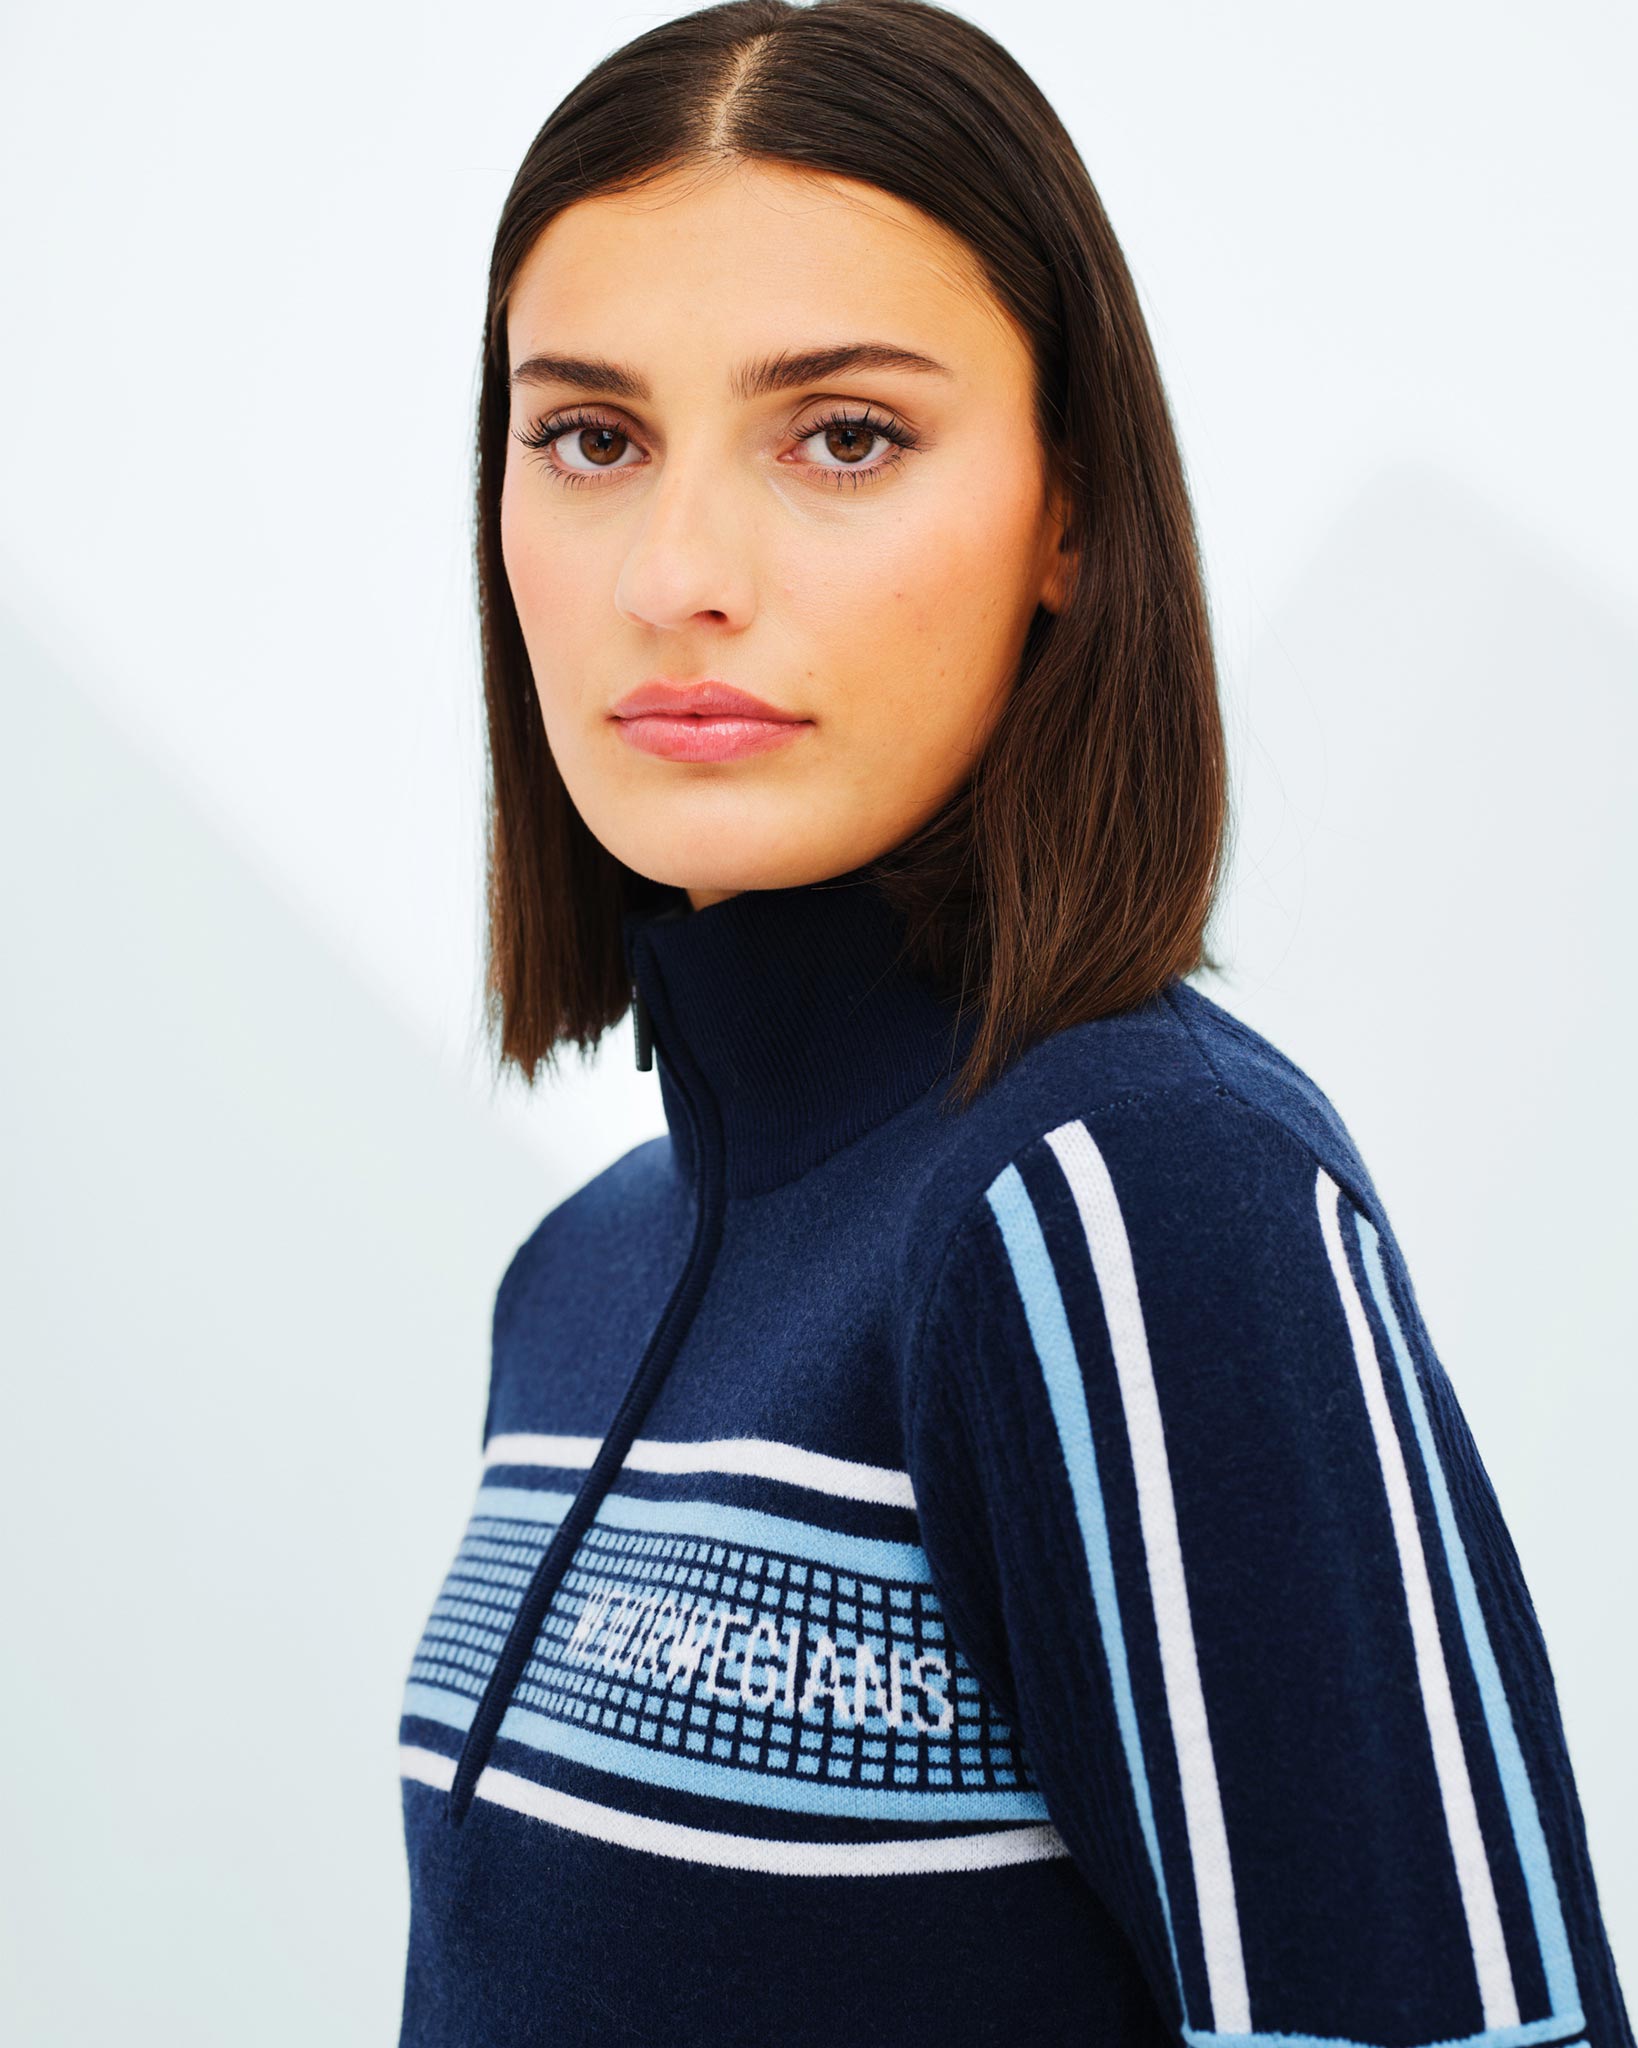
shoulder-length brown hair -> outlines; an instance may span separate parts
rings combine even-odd
[[[596,194],[635,187],[680,165],[761,158],[870,183],[919,209],[966,242],[1033,349],[1036,425],[1049,473],[1064,491],[1077,575],[1063,610],[1034,616],[1011,694],[969,782],[933,819],[867,870],[906,919],[907,958],[978,1018],[954,1098],[964,1105],[1024,1046],[1058,1029],[1143,1002],[1173,976],[1217,965],[1203,940],[1227,854],[1227,774],[1208,608],[1183,466],[1155,356],[1126,263],[1082,159],[1041,91],[1005,49],[972,23],[925,0],[728,0],[648,30],[603,60],[559,104],[532,143],[505,200],[492,254],[478,419],[476,565],[488,734],[486,1015],[500,1054],[530,1078],[567,1042],[588,1051],[630,1008],[620,916],[679,896],[634,872],[593,838],[569,796],[549,749],[500,549],[500,501],[509,417],[506,311],[512,280],[538,236],[564,207]]]

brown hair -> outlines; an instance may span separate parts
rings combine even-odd
[[[865,869],[906,920],[907,960],[979,1017],[954,1099],[967,1104],[1022,1047],[1063,1027],[1137,1005],[1173,976],[1219,965],[1203,942],[1227,854],[1227,774],[1208,608],[1181,454],[1132,278],[1086,169],[1061,121],[1019,63],[978,27],[927,0],[726,0],[646,31],[604,59],[557,106],[530,146],[504,204],[492,255],[478,420],[476,564],[489,748],[486,1014],[500,1053],[532,1079],[565,1042],[589,1051],[631,1006],[621,945],[621,913],[679,898],[620,862],[586,828],[552,760],[500,548],[500,499],[509,415],[506,309],[511,282],[538,236],[563,208],[597,193],[633,188],[678,166],[760,158],[862,181],[893,193],[964,240],[1033,349],[1036,426],[1051,473],[1065,494],[1075,584],[1061,612],[1036,610],[1011,693],[970,780],[923,828]]]

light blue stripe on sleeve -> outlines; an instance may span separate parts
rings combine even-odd
[[[989,1186],[986,1197],[999,1225],[1042,1372],[1068,1472],[1075,1509],[1088,1564],[1102,1645],[1110,1676],[1121,1739],[1144,1838],[1162,1908],[1177,1981],[1181,1985],[1171,1908],[1162,1865],[1116,1592],[1111,1549],[1082,1374],[1053,1264],[1033,1205],[1018,1169],[1010,1163]]]
[[[1579,2025],[1580,1997],[1551,1860],[1501,1675],[1496,1661],[1415,1370],[1391,1300],[1381,1259],[1379,1234],[1364,1214],[1356,1210],[1356,1228],[1373,1297],[1389,1339],[1431,1490],[1462,1627],[1488,1727],[1526,1885],[1552,2007],[1559,2026]]]

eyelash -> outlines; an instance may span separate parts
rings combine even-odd
[[[832,427],[849,427],[875,433],[893,444],[893,453],[870,467],[845,467],[833,470],[808,464],[834,480],[837,487],[873,484],[901,464],[905,453],[918,447],[920,438],[894,416],[882,417],[868,407],[862,412],[840,409],[826,414],[795,437],[799,444]],[[546,457],[544,466],[557,481],[574,487],[592,481],[594,472],[569,471],[558,467],[549,460],[549,450],[557,440],[575,431],[598,430],[624,434],[618,422],[578,409],[564,416],[552,415],[515,434],[521,445]]]

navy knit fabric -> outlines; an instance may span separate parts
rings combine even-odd
[[[1029,1049],[964,1113],[946,1095],[973,1026],[906,967],[892,914],[858,875],[626,918],[626,953],[654,1047],[669,1134],[640,1145],[553,1210],[514,1253],[495,1298],[491,1384],[473,1513],[409,1669],[399,1743],[412,1905],[401,2048],[572,2048],[591,2043],[796,2048],[876,2037],[912,2044],[1220,2044],[1632,2048],[1543,1638],[1501,1511],[1364,1163],[1324,1092],[1274,1046],[1182,979],[1126,1014],[1064,1030]]]

